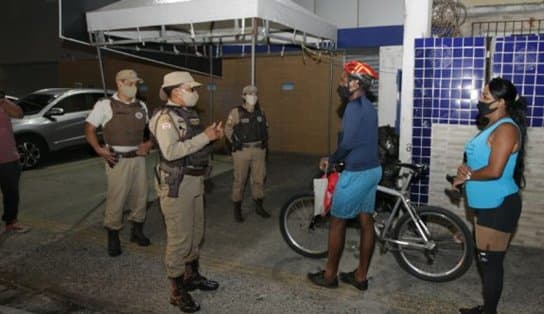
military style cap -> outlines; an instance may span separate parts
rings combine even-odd
[[[127,80],[127,81],[143,83],[143,79],[139,78],[137,74],[134,70],[130,69],[123,69],[116,74],[115,80],[118,81]]]
[[[252,85],[248,85],[243,88],[242,94],[257,93],[258,91],[257,87]]]
[[[168,100],[168,96],[166,94],[163,90],[164,87],[175,86],[185,84],[191,87],[191,88],[203,85],[200,83],[195,81],[189,72],[183,71],[174,71],[176,72],[171,72],[167,74],[163,77],[163,83],[161,87],[159,95],[161,100],[165,101]]]

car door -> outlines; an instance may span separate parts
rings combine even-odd
[[[52,108],[60,108],[65,112],[61,115],[56,115],[51,117],[53,127],[50,134],[50,141],[51,145],[54,150],[66,147],[82,144],[86,142],[84,134],[84,122],[92,107],[92,97],[87,93],[79,93],[67,96],[59,100]]]

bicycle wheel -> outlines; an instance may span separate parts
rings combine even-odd
[[[393,251],[395,257],[400,266],[408,272],[416,277],[427,281],[438,282],[450,281],[463,275],[469,268],[472,262],[474,247],[471,233],[465,223],[453,213],[442,208],[429,206],[425,206],[416,211],[429,230],[430,236],[429,240],[433,241],[435,245],[433,249],[416,248],[408,246],[398,245],[398,250]],[[418,232],[415,224],[407,212],[399,220],[395,228],[395,239],[422,245],[424,241]]]
[[[304,193],[293,197],[286,202],[282,207],[279,218],[282,237],[295,252],[306,257],[317,258],[326,257],[328,249],[328,237],[329,221],[328,217],[314,216],[314,196],[310,193]]]

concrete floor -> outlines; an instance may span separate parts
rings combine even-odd
[[[24,172],[21,185],[22,196],[20,220],[34,229],[25,235],[0,235],[0,313],[180,313],[168,303],[168,287],[163,264],[165,239],[164,226],[156,201],[150,204],[145,230],[153,244],[145,249],[128,242],[128,227],[122,233],[123,254],[115,259],[106,255],[106,234],[101,225],[105,178],[102,160],[89,157],[85,151],[57,154],[42,168]],[[449,283],[430,283],[419,280],[402,271],[391,254],[382,255],[376,250],[370,272],[370,289],[362,294],[346,284],[335,290],[314,287],[305,279],[306,273],[324,265],[325,260],[313,260],[302,257],[290,250],[281,237],[277,217],[281,206],[291,195],[307,189],[318,159],[314,156],[270,154],[265,206],[272,212],[272,219],[264,220],[255,214],[248,193],[243,207],[246,220],[242,225],[234,222],[229,199],[232,176],[228,157],[218,155],[214,162],[213,190],[207,195],[207,226],[201,261],[204,275],[219,281],[222,287],[212,293],[196,292],[192,295],[202,304],[201,313],[456,313],[458,306],[470,306],[480,303],[480,281],[474,266],[462,277]],[[544,251],[519,247],[512,247],[505,261],[505,285],[499,311],[503,313],[544,313],[544,276],[541,271]],[[352,270],[357,262],[353,245],[356,241],[355,235],[350,235],[341,265],[343,271]],[[149,198],[154,199],[154,192],[150,189]],[[149,165],[157,158],[152,155]]]

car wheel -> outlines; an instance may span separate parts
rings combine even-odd
[[[17,144],[17,148],[20,155],[20,162],[23,169],[30,169],[34,168],[38,166],[45,156],[46,152],[46,146],[43,140],[37,137],[33,136],[21,136],[16,139]]]

